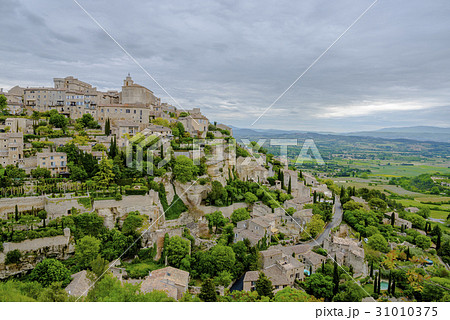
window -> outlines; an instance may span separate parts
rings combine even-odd
[[[131,112],[130,111],[129,109],[126,109],[126,112],[127,114]]]

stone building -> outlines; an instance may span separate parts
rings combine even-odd
[[[4,92],[2,88],[0,88],[0,95],[4,95],[6,97],[7,101],[7,109],[10,114],[16,115],[21,114],[24,109],[23,108],[23,88],[21,88],[17,86],[15,86],[7,92]]]
[[[19,166],[23,164],[23,135],[22,131],[17,133],[0,133],[0,164],[4,167],[8,165],[14,165],[19,164]]]
[[[9,127],[10,128],[10,132],[17,133],[17,132],[21,132],[25,134],[33,134],[33,122],[31,119],[23,118],[7,118],[5,121],[5,126]]]
[[[275,292],[288,286],[292,286],[296,280],[302,281],[304,278],[304,265],[294,257],[285,255],[280,249],[271,249],[260,252],[262,260],[262,271],[271,281]],[[260,271],[250,271],[245,274],[243,282],[243,291],[251,291],[255,290],[256,282],[258,280]]]
[[[115,126],[117,121],[122,120],[134,121],[140,124],[147,126],[149,123],[149,119],[151,108],[146,106],[142,104],[131,105],[127,104],[114,104],[108,105],[104,104],[99,106],[97,112],[97,118],[100,123],[104,123],[109,118],[111,122],[111,127]]]
[[[141,283],[141,292],[146,293],[156,290],[164,291],[171,297],[177,300],[181,299],[187,290],[189,282],[189,272],[185,271],[170,266],[150,272],[149,276]]]
[[[145,106],[156,105],[160,105],[160,100],[154,95],[152,91],[138,84],[134,83],[134,82],[129,74],[126,78],[122,87],[122,91],[120,95],[120,104],[144,104]]]
[[[41,153],[37,153],[36,158],[37,156],[37,163],[38,167],[47,169],[51,171],[52,175],[56,175],[60,173],[68,171],[67,166],[67,157],[66,153],[62,152],[45,152]]]
[[[190,133],[192,137],[193,136],[202,136],[202,134],[207,132],[208,131],[209,121],[204,115],[202,115],[199,108],[194,108],[189,114],[188,116],[179,118],[178,121],[182,123],[186,131]]]
[[[358,275],[363,275],[367,274],[367,266],[364,260],[365,256],[364,254],[364,250],[357,241],[350,238],[342,238],[332,235],[324,240],[323,248],[328,251],[328,254],[333,257],[336,256],[337,262],[342,265],[345,265],[349,267],[352,266],[355,274]]]

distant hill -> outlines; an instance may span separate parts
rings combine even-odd
[[[450,143],[450,128],[437,127],[429,126],[415,126],[411,127],[399,127],[385,128],[373,131],[352,132],[343,135],[352,136],[361,136],[382,138],[389,139],[407,139],[419,141],[430,141],[443,142]]]
[[[401,155],[405,157],[427,157],[432,158],[438,156],[447,157],[450,153],[450,133],[441,133],[429,132],[433,130],[450,130],[445,128],[440,128],[428,127],[427,132],[419,132],[412,130],[413,133],[392,132],[376,131],[364,133],[350,133],[346,134],[293,131],[252,129],[233,127],[233,135],[239,141],[242,139],[248,139],[251,141],[257,141],[261,139],[266,139],[264,147],[269,149],[269,152],[276,154],[279,152],[279,146],[270,146],[270,139],[297,139],[298,144],[297,148],[293,146],[288,148],[289,156],[296,156],[301,148],[305,139],[313,139],[324,159],[330,159],[337,155],[353,154],[356,158],[390,158],[394,155]],[[424,137],[427,133],[431,136],[429,140]],[[405,128],[399,128],[399,130],[408,130]]]

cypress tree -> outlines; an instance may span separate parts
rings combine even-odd
[[[410,253],[410,249],[408,246],[406,253],[407,260],[409,260],[411,257]]]
[[[436,249],[437,251],[440,250],[441,246],[441,233],[438,233],[436,243]]]
[[[377,293],[377,288],[376,290],[377,283],[377,279],[378,275],[379,274],[375,273],[373,281],[373,292],[376,293]]]
[[[340,197],[342,200],[345,196],[345,188],[343,187],[341,187],[340,193]]]
[[[389,295],[391,291],[392,272],[393,271],[390,271],[389,276],[388,284],[388,288],[387,291]]]
[[[309,272],[310,270],[310,275],[312,275],[312,266],[311,264],[310,268]]]
[[[258,280],[256,282],[255,288],[257,292],[259,297],[265,296],[271,298],[273,298],[273,286],[271,281],[270,280],[264,273],[260,272]]]
[[[199,297],[202,301],[207,302],[217,302],[217,295],[215,290],[215,286],[212,280],[211,279],[207,279],[202,285],[201,287],[201,291],[199,295]]]
[[[289,177],[288,188],[287,193],[290,195],[292,192],[291,177],[291,176]]]
[[[15,206],[15,221],[17,222],[19,219],[19,215],[17,203]]]
[[[161,159],[164,159],[164,153],[163,144],[161,144],[160,149],[160,153]]]
[[[339,277],[338,266],[336,260],[336,254],[335,256],[334,262],[333,277],[333,281],[334,285],[333,290],[333,295],[335,295],[338,293],[339,287]]]
[[[325,265],[324,261],[322,261],[322,262],[322,273],[324,273],[325,269],[324,271]]]
[[[370,278],[373,278],[373,261],[371,261],[370,266]]]
[[[377,287],[378,291],[378,294],[382,293],[381,292],[381,270],[379,270],[378,283]]]
[[[391,289],[391,295],[395,295],[396,283],[395,277],[393,277]]]
[[[395,216],[394,212],[392,212],[391,217],[391,225],[394,226],[395,224]]]
[[[317,195],[315,190],[313,193],[313,203],[316,203],[317,201]]]
[[[108,137],[109,136],[111,132],[110,127],[110,120],[111,119],[107,118],[105,124],[105,133]]]

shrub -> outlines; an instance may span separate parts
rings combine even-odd
[[[20,262],[22,255],[20,251],[16,249],[16,250],[11,251],[6,254],[5,264],[14,264]]]

